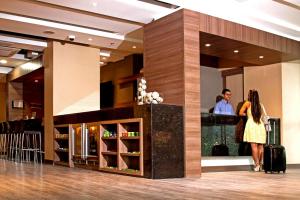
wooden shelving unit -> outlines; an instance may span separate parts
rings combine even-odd
[[[71,139],[70,126],[69,124],[66,124],[62,125],[55,125],[54,128],[54,164],[62,165],[72,167],[74,166],[71,156],[71,150],[70,152],[71,146]]]
[[[99,170],[106,171],[123,174],[134,175],[139,176],[143,176],[143,133],[142,118],[136,118],[134,119],[115,120],[102,122],[101,121],[100,130],[101,139],[100,144],[100,159]],[[107,131],[112,134],[107,136]],[[105,138],[104,133],[106,133],[106,137]]]
[[[71,167],[74,167],[74,162],[77,166],[77,161],[84,161],[84,164],[88,164],[89,160],[99,164],[99,170],[109,172],[132,175],[139,176],[144,176],[143,155],[143,122],[142,118],[136,118],[134,119],[130,119],[106,121],[94,122],[96,123],[56,125],[54,128],[54,151],[55,159],[54,163]],[[88,144],[86,149],[87,153],[83,159],[82,152],[82,146],[85,139],[82,139],[83,135],[82,131],[86,131]]]

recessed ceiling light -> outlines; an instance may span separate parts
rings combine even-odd
[[[239,53],[239,50],[235,50],[232,52],[236,53]]]
[[[136,46],[132,46],[133,50],[134,49],[138,48]]]
[[[102,57],[103,60],[106,60],[106,57]]]
[[[7,64],[7,60],[2,59],[1,61],[0,59],[0,63],[3,64]]]
[[[210,47],[212,45],[208,43],[204,45],[207,47]]]
[[[263,59],[265,57],[263,56],[259,56],[259,59]]]
[[[88,38],[89,42],[90,41],[94,40],[92,38]]]
[[[40,82],[38,80],[34,80],[35,84],[36,83]]]
[[[97,6],[97,2],[93,2],[92,4],[95,8]]]

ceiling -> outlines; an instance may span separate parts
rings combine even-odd
[[[1,2],[0,13],[0,52],[2,47],[6,48],[7,44],[21,54],[15,53],[16,57],[6,56],[0,56],[0,60],[4,58],[8,60],[7,64],[0,64],[2,66],[6,66],[13,67],[17,66],[22,62],[27,62],[25,55],[29,51],[42,52],[46,45],[47,38],[62,41],[69,41],[68,36],[72,35],[76,36],[74,42],[99,48],[103,51],[111,55],[105,58],[101,56],[100,60],[105,63],[118,61],[131,54],[143,52],[143,33],[142,29],[143,25],[182,8],[190,9],[267,31],[296,40],[300,41],[300,20],[299,0],[221,0],[161,0],[159,1],[153,0],[50,0],[11,0]],[[245,56],[248,62],[256,64],[260,64],[262,61],[241,54],[235,55],[228,54],[230,59],[238,59]],[[226,56],[223,52],[203,52],[211,56]],[[233,41],[229,41],[229,49],[234,48],[238,45]],[[261,53],[274,53],[266,49]],[[203,51],[212,51],[205,48]],[[252,49],[254,47],[246,47]]]
[[[203,54],[200,59],[201,65],[205,66],[209,66],[219,68],[239,67],[246,66],[256,66],[272,64],[282,62],[299,59],[300,52],[294,55],[290,54],[285,54],[281,52],[261,47],[247,43],[222,37],[219,36],[201,32],[200,35],[200,53]]]

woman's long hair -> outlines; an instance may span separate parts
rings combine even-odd
[[[261,110],[261,106],[260,104],[258,92],[256,90],[252,90],[252,94],[250,99],[251,105],[251,111],[253,118],[254,122],[258,123],[258,124],[260,123],[261,115],[262,115]]]

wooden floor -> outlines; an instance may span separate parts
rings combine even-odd
[[[165,199],[169,200],[180,199],[270,199],[300,199],[300,169],[288,169],[286,174],[266,174],[263,172],[252,172],[248,171],[238,172],[224,172],[204,173],[201,178],[197,178],[154,180],[117,175],[82,169],[72,169],[65,167],[46,165],[41,165],[23,164],[0,160],[0,200],[12,199],[21,200],[33,199],[38,200],[43,199],[60,200],[82,200],[93,199],[98,200],[149,199]]]

